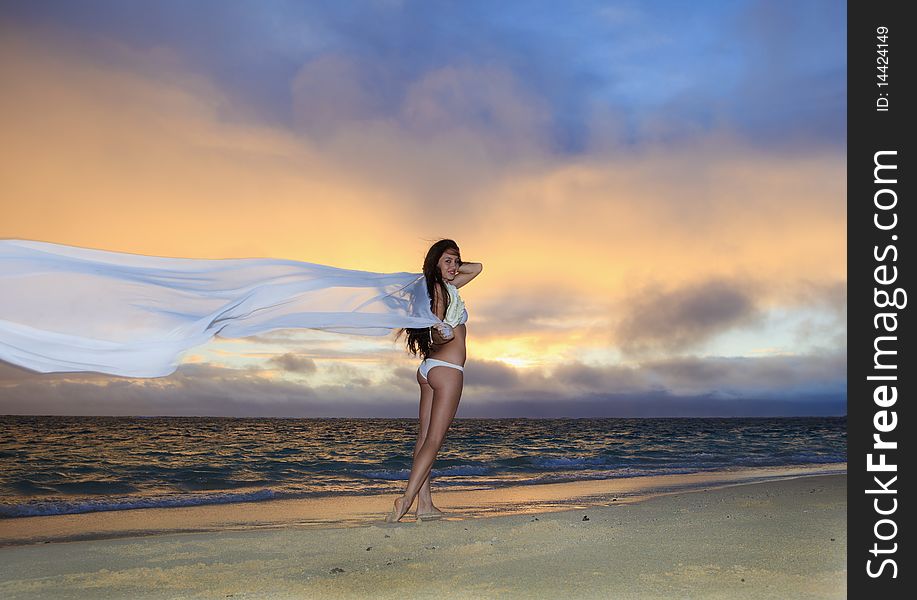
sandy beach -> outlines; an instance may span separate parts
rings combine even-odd
[[[843,598],[846,594],[846,465],[836,465],[819,475],[785,469],[783,478],[763,478],[760,470],[727,477],[680,476],[678,481],[607,480],[437,494],[436,503],[451,516],[440,521],[416,521],[411,512],[401,523],[389,524],[380,520],[394,498],[339,498],[322,501],[280,501],[179,509],[155,509],[16,519],[0,521],[0,596],[6,598],[737,598]],[[489,505],[490,511],[472,513],[461,508]]]

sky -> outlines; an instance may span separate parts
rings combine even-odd
[[[4,0],[0,5],[0,236],[152,255],[203,258],[277,257],[378,272],[420,271],[426,248],[439,237],[457,240],[464,260],[483,263],[484,273],[460,291],[469,311],[465,386],[457,417],[746,416],[846,415],[846,4],[832,1],[479,2],[107,1]],[[0,362],[0,414],[197,415],[309,417],[417,417],[416,360],[396,340],[279,329],[258,337],[213,340],[188,352],[177,372],[165,378],[135,379],[94,374],[40,374]]]

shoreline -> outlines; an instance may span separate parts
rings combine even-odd
[[[37,597],[74,598],[309,598],[342,600],[356,598],[572,598],[759,598],[830,599],[847,597],[847,475],[840,473],[796,476],[704,488],[687,488],[639,501],[539,513],[425,522],[377,523],[364,527],[254,529],[0,547],[0,596],[13,600]]]
[[[381,496],[335,496],[160,508],[147,508],[0,519],[0,548],[100,540],[128,539],[162,535],[293,529],[336,529],[391,525],[383,522],[397,495],[389,494]],[[434,490],[434,502],[447,516],[440,521],[462,521],[518,515],[538,514],[641,502],[657,497],[754,483],[846,473],[847,463],[824,464],[710,471],[686,474],[645,476],[557,483],[520,485],[478,490]],[[415,521],[413,509],[405,516],[398,525]]]

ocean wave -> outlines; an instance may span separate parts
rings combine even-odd
[[[431,477],[464,476],[471,476],[484,475],[493,471],[492,467],[476,465],[455,465],[439,469],[431,469]],[[359,475],[371,479],[394,480],[409,480],[410,469],[392,469],[390,470],[373,470],[360,472]]]
[[[416,419],[295,419],[291,420],[163,417],[148,419],[128,417],[27,417],[0,415],[0,517],[45,515],[141,508],[174,507],[312,496],[391,493],[402,490],[409,477],[416,437]],[[593,479],[695,472],[722,469],[846,462],[846,418],[739,419],[456,419],[431,472],[436,486],[449,489],[473,486],[495,487]]]
[[[274,490],[264,489],[246,493],[230,493],[162,496],[70,501],[32,501],[16,504],[0,504],[0,518],[59,515],[106,511],[112,511],[149,508],[171,508],[215,504],[222,504],[257,501],[275,499],[277,495]]]

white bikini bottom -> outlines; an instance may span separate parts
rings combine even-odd
[[[431,369],[437,366],[442,366],[456,369],[460,371],[464,371],[463,366],[437,359],[428,358],[421,362],[419,368],[419,372],[424,379],[427,379],[427,375],[430,370]]]

